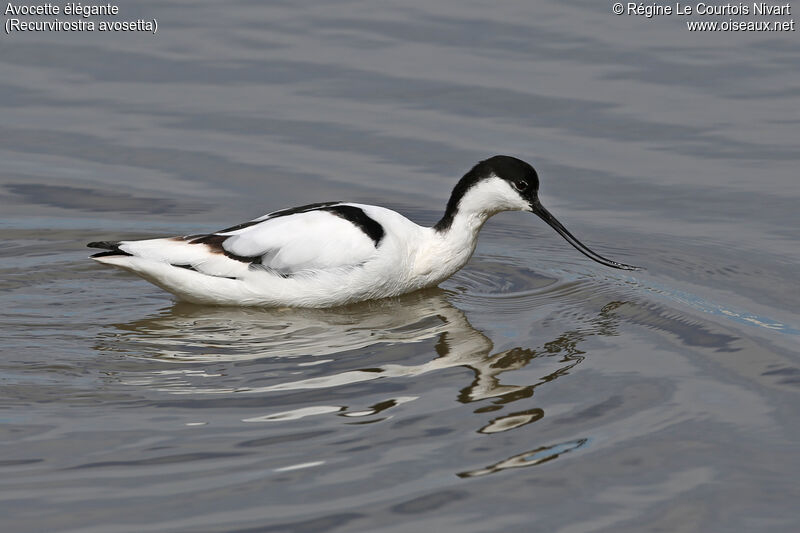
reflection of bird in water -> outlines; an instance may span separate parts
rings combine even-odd
[[[299,359],[298,368],[330,362],[323,357],[367,348],[378,344],[414,347],[422,342],[435,340],[436,357],[417,365],[391,363],[304,379],[286,380],[284,371],[276,382],[259,387],[196,385],[175,378],[180,371],[158,370],[145,377],[139,374],[133,382],[178,394],[262,393],[331,388],[385,378],[405,378],[454,367],[468,367],[474,372],[474,380],[460,391],[457,399],[463,403],[495,398],[495,409],[532,395],[535,387],[563,375],[583,359],[577,344],[587,336],[613,334],[614,320],[609,313],[617,304],[610,304],[587,326],[578,331],[567,331],[536,349],[519,347],[492,354],[493,342],[470,324],[463,312],[449,303],[444,290],[432,289],[392,299],[373,301],[337,309],[280,309],[210,308],[179,304],[155,317],[114,326],[117,331],[105,335],[98,345],[99,350],[117,350],[163,361],[214,363],[229,361]],[[534,359],[547,357],[546,374],[530,385],[510,385],[501,383],[500,374],[523,368]],[[497,419],[480,431],[487,433],[502,431],[542,418],[541,410],[534,409]],[[204,375],[204,381],[216,381],[216,376]],[[319,357],[320,361],[308,361],[308,356]]]
[[[477,477],[495,473],[507,469],[533,466],[553,460],[564,454],[582,447],[589,441],[585,438],[581,438],[573,441],[540,447],[530,451],[524,452],[503,460],[484,468],[458,473],[457,475],[462,478]]]
[[[607,303],[598,315],[586,317],[578,329],[565,331],[535,348],[517,347],[492,354],[493,341],[470,324],[463,312],[449,303],[446,291],[434,289],[391,299],[368,302],[334,310],[218,308],[177,305],[151,318],[113,326],[115,331],[105,334],[96,347],[100,350],[116,350],[165,362],[181,363],[176,370],[153,370],[121,376],[124,383],[182,395],[222,395],[263,394],[316,390],[318,399],[322,390],[331,390],[330,397],[342,398],[339,388],[371,380],[413,378],[433,371],[459,367],[471,368],[475,377],[460,390],[455,399],[461,403],[484,402],[473,412],[481,420],[474,429],[487,436],[514,430],[544,418],[544,409],[520,405],[533,396],[535,388],[563,376],[584,359],[579,344],[591,335],[615,335],[617,320],[613,313],[621,303]],[[358,424],[380,421],[398,405],[416,400],[419,396],[395,395],[354,410],[338,401],[311,405],[300,403],[291,408],[243,419],[243,423],[279,423],[317,415],[343,416]],[[583,446],[587,441],[583,439],[541,446],[482,467],[454,472],[461,477],[475,477],[544,463]],[[384,345],[380,352],[408,350],[408,357],[418,361],[431,344],[437,355],[419,364],[384,364],[332,372],[318,377],[296,379],[298,373],[309,373],[308,365],[320,370],[355,351],[357,356],[348,361],[370,359],[376,345]],[[239,380],[232,385],[229,377],[204,372],[213,363],[248,361],[255,366],[262,386],[243,386]],[[523,385],[504,384],[501,376],[524,368],[534,362],[537,377]],[[506,412],[487,420],[479,415],[508,408]],[[268,368],[278,362],[280,371],[272,374]],[[202,370],[192,370],[192,363],[203,363]],[[360,404],[360,398],[353,397],[353,404]]]
[[[483,350],[488,350],[491,344],[487,338],[470,326],[462,312],[448,302],[442,289],[431,289],[391,299],[375,300],[335,309],[282,308],[270,309],[223,307],[205,307],[179,303],[155,316],[125,324],[116,324],[114,335],[105,337],[114,342],[102,342],[102,348],[140,354],[171,362],[202,362],[207,363],[267,358],[318,357],[358,350],[377,344],[408,344],[430,339],[449,331],[456,332],[460,343],[477,342]]]
[[[208,304],[265,306],[328,307],[372,299],[390,297],[437,285],[451,276],[467,263],[476,247],[478,234],[484,223],[493,215],[505,211],[524,211],[536,214],[587,257],[606,266],[628,270],[637,268],[606,259],[583,245],[541,204],[538,197],[539,181],[536,171],[524,161],[508,156],[495,156],[479,163],[463,176],[453,190],[442,219],[432,227],[422,227],[396,212],[377,206],[338,202],[314,204],[270,213],[259,218],[210,234],[132,241],[94,241],[87,246],[106,250],[91,256],[97,262],[128,270],[176,295],[180,300]]]

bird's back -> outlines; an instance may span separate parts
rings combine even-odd
[[[384,208],[348,203],[327,203],[276,212],[214,233],[148,240],[90,243],[107,250],[92,257],[99,262],[128,270],[186,300],[201,303],[243,305],[305,305],[314,306],[335,305],[363,299],[407,293],[414,248],[424,230],[398,213]]]

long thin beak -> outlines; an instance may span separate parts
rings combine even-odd
[[[601,264],[614,268],[626,270],[641,270],[640,267],[633,266],[616,262],[605,258],[591,250],[583,244],[576,238],[548,211],[542,206],[538,199],[531,202],[531,211],[541,218],[564,238],[574,247],[583,254],[593,260]]]

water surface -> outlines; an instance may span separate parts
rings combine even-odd
[[[511,2],[496,6],[438,0],[373,4],[369,2],[139,2],[119,7],[126,19],[159,18],[159,34],[16,34],[0,38],[0,211],[3,309],[0,313],[0,511],[6,531],[128,532],[157,531],[794,531],[797,525],[800,356],[798,201],[800,61],[796,34],[689,34],[680,20],[617,17],[597,2]],[[137,278],[92,264],[83,245],[90,240],[140,238],[211,231],[288,206],[334,199],[381,203],[427,225],[437,221],[454,181],[475,162],[499,152],[532,161],[542,177],[542,201],[572,232],[603,255],[647,268],[633,273],[606,269],[580,256],[537,218],[521,213],[499,215],[487,224],[471,264],[440,287],[398,298],[327,310],[230,309],[184,305]]]

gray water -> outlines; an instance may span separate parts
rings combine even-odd
[[[117,20],[158,19],[158,33],[40,32],[0,35],[0,282],[3,304],[0,313],[0,517],[3,532],[344,531],[400,532],[413,531],[796,531],[798,523],[800,340],[799,242],[800,58],[797,33],[688,33],[683,18],[614,16],[606,2],[414,2],[124,2]],[[470,265],[436,289],[336,310],[227,309],[176,304],[169,295],[139,279],[92,263],[84,246],[90,240],[152,237],[212,231],[291,205],[331,200],[379,203],[428,225],[439,218],[451,186],[472,164],[497,152],[522,157],[539,169],[542,202],[582,240],[604,255],[647,268],[631,273],[607,269],[582,257],[535,216],[501,213],[487,224]]]

